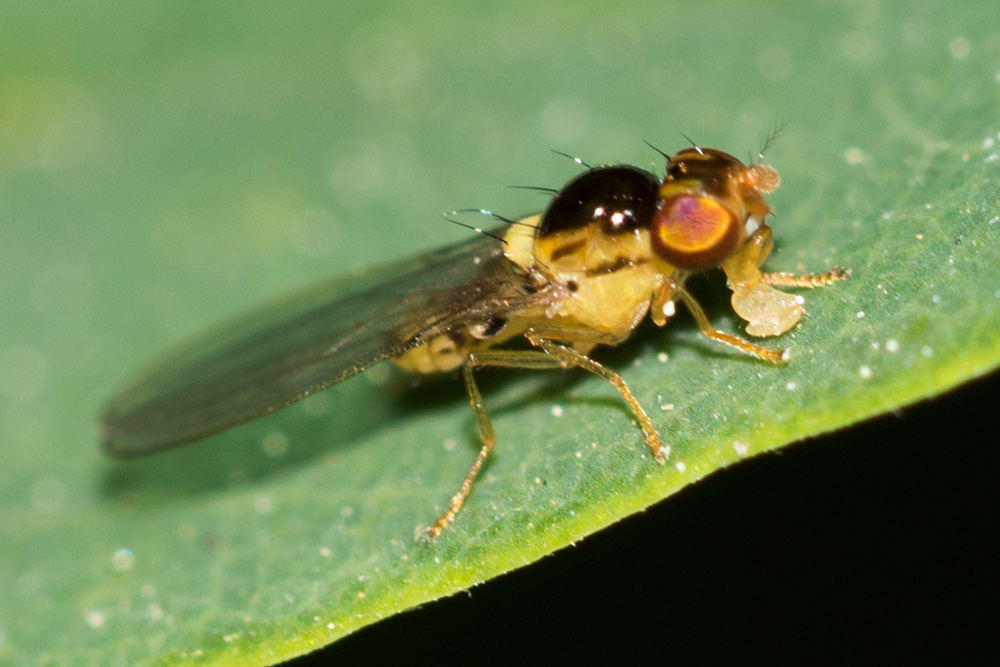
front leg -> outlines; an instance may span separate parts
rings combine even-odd
[[[736,253],[722,264],[733,293],[732,306],[739,316],[748,322],[746,331],[753,336],[774,336],[782,334],[794,327],[800,320],[804,312],[804,298],[798,295],[791,295],[774,289],[773,285],[792,287],[814,288],[847,278],[851,272],[837,267],[827,272],[817,274],[767,273],[761,272],[761,267],[771,254],[773,247],[771,228],[763,223]]]
[[[851,274],[850,270],[835,266],[831,270],[821,273],[797,274],[786,272],[761,273],[761,281],[767,284],[788,287],[806,288],[810,289],[825,286],[831,283],[849,278]]]

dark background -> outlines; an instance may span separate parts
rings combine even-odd
[[[497,664],[770,662],[777,660],[848,662],[946,661],[955,664],[994,654],[999,633],[997,514],[1000,504],[996,418],[1000,375],[994,374],[928,402],[752,460],[716,474],[650,509],[537,563],[473,589],[370,626],[321,651],[289,663],[297,667],[321,664]]]

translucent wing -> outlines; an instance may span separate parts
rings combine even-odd
[[[479,236],[469,241],[344,280],[334,281],[250,312],[192,340],[161,359],[108,401],[100,419],[100,432],[111,455],[136,456],[203,437],[236,424],[280,408],[345,379],[386,358],[391,358],[456,325],[488,320],[535,299],[525,276],[514,271],[495,237]]]

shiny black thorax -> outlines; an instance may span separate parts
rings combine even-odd
[[[598,223],[602,231],[609,234],[618,234],[649,226],[658,205],[658,192],[661,182],[654,174],[637,167],[625,165],[609,165],[595,167],[573,179],[557,193],[541,219],[538,230],[539,237],[579,228]]]

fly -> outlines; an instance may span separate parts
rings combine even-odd
[[[666,325],[679,301],[689,310],[703,335],[768,363],[787,362],[787,354],[715,329],[684,284],[691,274],[718,267],[726,273],[734,311],[747,322],[746,333],[758,337],[778,336],[796,326],[802,316],[804,300],[775,287],[813,288],[846,278],[850,272],[839,268],[816,274],[767,273],[761,268],[772,252],[772,231],[765,221],[771,211],[764,197],[780,185],[778,171],[759,162],[748,165],[722,151],[693,146],[668,157],[664,177],[627,164],[590,167],[555,194],[547,209],[488,234],[371,272],[365,277],[333,281],[227,323],[176,350],[109,399],[101,415],[99,430],[109,455],[125,458],[143,455],[196,440],[276,410],[348,378],[385,359],[414,374],[461,370],[483,445],[442,516],[418,534],[425,542],[435,539],[459,514],[497,440],[473,372],[488,366],[538,369],[581,368],[613,384],[637,419],[653,459],[663,464],[669,450],[643,407],[619,374],[589,357],[596,345],[619,345],[648,314],[658,326]],[[529,349],[510,349],[502,345],[516,338],[528,341]]]

